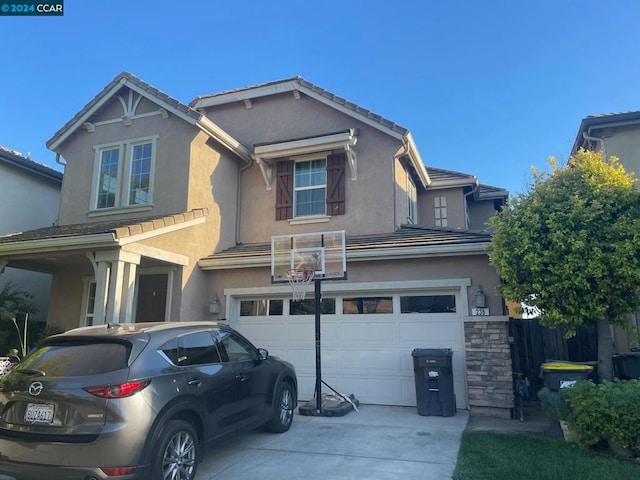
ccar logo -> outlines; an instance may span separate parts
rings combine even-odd
[[[37,396],[42,392],[43,388],[43,384],[40,382],[33,382],[29,387],[28,391],[30,395]]]

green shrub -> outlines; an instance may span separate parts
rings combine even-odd
[[[569,415],[569,407],[565,399],[561,397],[560,392],[551,390],[547,387],[543,387],[538,393],[537,396],[541,403],[541,407],[553,418],[560,420],[567,420]]]
[[[586,446],[594,445],[606,441],[614,441],[617,445],[632,450],[636,455],[640,453],[640,387],[640,380],[605,382],[596,385],[592,381],[580,380],[571,388],[563,389],[560,394],[569,406],[569,412],[568,419],[571,430],[575,435],[578,442]]]

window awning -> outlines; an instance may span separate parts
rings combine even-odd
[[[253,155],[261,170],[266,186],[267,190],[271,190],[273,177],[272,172],[272,164],[271,160],[278,158],[289,157],[339,149],[343,149],[346,153],[352,181],[357,180],[357,154],[353,147],[357,144],[357,134],[356,129],[352,129],[316,136],[289,140],[275,143],[259,144],[255,144]]]

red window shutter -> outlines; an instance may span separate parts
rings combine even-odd
[[[331,216],[344,215],[346,211],[345,204],[345,196],[346,154],[341,153],[330,155],[327,160],[327,215]]]
[[[293,179],[294,161],[280,161],[276,163],[276,220],[283,220],[293,218]]]

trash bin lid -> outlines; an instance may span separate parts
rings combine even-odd
[[[415,348],[412,352],[412,356],[416,357],[429,356],[434,356],[441,357],[452,356],[452,350],[448,348],[441,348],[437,349],[431,348]]]
[[[580,364],[567,362],[547,362],[542,364],[542,369],[546,371],[556,370],[560,370],[567,371],[565,370],[576,371],[589,371],[593,370],[593,366],[584,364]]]

